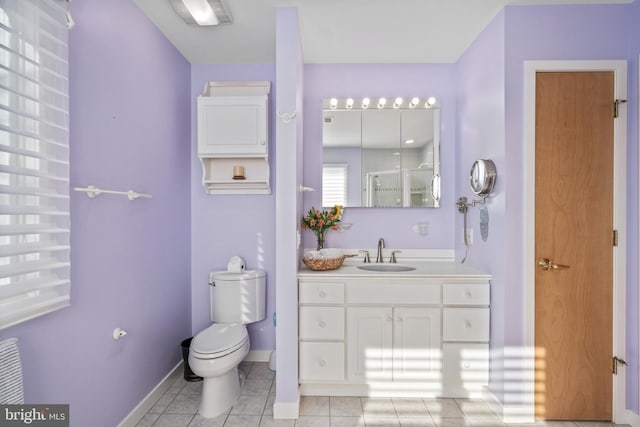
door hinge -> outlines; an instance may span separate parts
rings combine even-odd
[[[616,99],[614,102],[614,118],[618,118],[619,114],[619,106],[621,103],[625,103],[628,101],[625,99]]]
[[[618,246],[619,236],[618,230],[613,230],[613,246],[616,247]]]
[[[627,366],[627,362],[624,360],[615,356],[614,356],[612,360],[612,373],[615,375],[617,375],[618,371],[618,365],[620,364],[624,366]]]

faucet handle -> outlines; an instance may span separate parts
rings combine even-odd
[[[369,263],[371,262],[370,259],[369,251],[367,250],[361,250],[357,251],[364,254],[363,263]]]
[[[392,263],[397,263],[396,254],[396,253],[400,253],[403,251],[399,250],[393,250],[391,253],[391,254],[389,262]]]

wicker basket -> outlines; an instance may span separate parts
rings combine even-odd
[[[309,269],[317,271],[322,271],[333,270],[339,268],[342,264],[345,258],[355,256],[355,253],[350,255],[344,255],[338,258],[303,258],[303,262]]]

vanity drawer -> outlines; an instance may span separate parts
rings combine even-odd
[[[466,397],[477,398],[482,397],[483,387],[488,384],[489,361],[489,344],[463,343],[445,343],[443,346],[443,394],[448,397]]]
[[[489,323],[490,315],[489,308],[444,308],[443,313],[443,341],[468,341],[485,342],[489,341]]]
[[[299,310],[299,335],[300,339],[335,340],[344,340],[344,328],[345,316],[343,307],[324,307],[302,306]]]
[[[480,284],[447,283],[446,283],[443,284],[443,304],[448,305],[490,305],[490,287],[488,283]]]
[[[364,283],[348,283],[346,293],[346,298],[348,303],[361,304],[392,305],[396,304],[417,305],[440,305],[441,291],[441,285],[432,283],[407,283],[403,282],[387,283],[366,282]]]
[[[299,303],[322,304],[344,304],[344,283],[327,283],[305,282],[301,281],[299,287]]]
[[[299,374],[301,382],[308,381],[343,381],[344,379],[345,352],[343,343],[326,342],[301,342],[299,349]]]

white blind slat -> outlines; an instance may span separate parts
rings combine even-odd
[[[347,198],[347,164],[324,164],[322,169],[323,173],[322,178],[322,206],[331,206],[338,205],[345,206]]]
[[[0,243],[0,330],[68,305],[70,300],[70,218],[69,157],[68,30],[66,26],[67,0],[22,0],[0,2]]]

